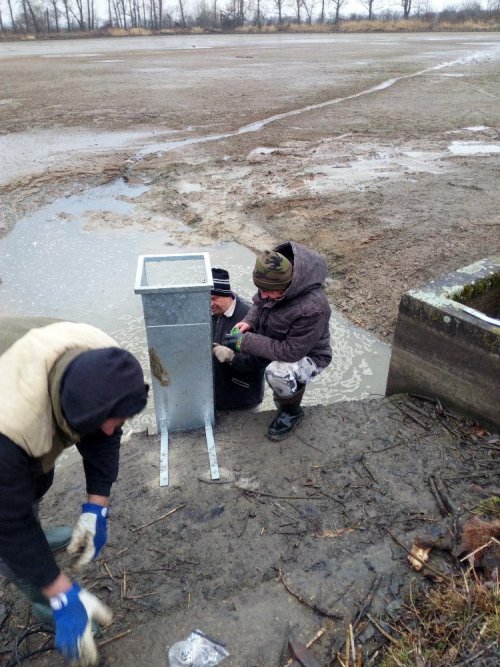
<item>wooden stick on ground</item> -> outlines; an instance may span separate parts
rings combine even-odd
[[[429,483],[432,493],[433,494],[442,516],[448,516],[449,514],[438,491],[434,480],[431,475],[429,478]]]
[[[457,513],[457,509],[449,496],[449,495],[442,480],[438,474],[430,476],[434,482],[437,491],[441,499],[443,504],[450,515],[453,515]]]
[[[131,529],[131,532],[135,532],[151,525],[165,518],[179,510],[185,507],[185,504],[182,505],[177,507],[171,510],[165,514],[150,522],[142,525],[138,527]]]
[[[379,586],[382,579],[382,575],[378,574],[374,579],[367,594],[366,595],[358,611],[355,615],[352,624],[353,630],[357,627],[364,617],[372,604],[373,598]]]
[[[368,613],[367,612],[367,617],[372,625],[387,639],[391,642],[393,643],[397,643],[397,641],[394,637],[384,630],[378,622]]]
[[[299,594],[292,590],[285,579],[284,574],[280,568],[278,568],[278,581],[281,581],[287,591],[301,603],[310,608],[321,615],[330,618],[337,619],[337,620],[342,618],[342,616],[334,612],[328,611],[320,607],[313,602],[310,602],[306,600]]]
[[[115,636],[105,640],[99,642],[98,645],[100,647],[104,646],[112,642],[122,638],[126,636],[134,631],[134,629],[130,629],[128,630],[123,632]]]

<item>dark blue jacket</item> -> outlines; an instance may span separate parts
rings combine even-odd
[[[264,369],[269,362],[249,354],[236,353],[236,357],[231,364],[219,362],[214,356],[213,368],[214,372],[214,386],[216,409],[221,410],[241,409],[254,407],[262,403],[264,388]],[[212,316],[212,341],[225,345],[225,337],[238,322],[242,321],[251,306],[236,296],[236,305],[233,315],[229,318],[224,315]]]

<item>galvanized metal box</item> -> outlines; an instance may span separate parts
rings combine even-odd
[[[142,298],[151,370],[156,419],[158,431],[181,431],[203,427],[214,422],[214,406],[212,372],[210,291],[213,283],[208,253],[151,255],[140,256],[138,261],[135,290]]]

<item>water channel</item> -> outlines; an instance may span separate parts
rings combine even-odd
[[[245,247],[234,243],[224,243],[208,247],[193,245],[182,247],[174,246],[165,231],[149,231],[133,226],[114,228],[86,226],[89,216],[101,211],[127,217],[134,215],[134,199],[144,192],[146,186],[131,186],[120,179],[109,185],[93,188],[74,196],[59,199],[17,223],[13,230],[0,241],[0,254],[2,261],[0,292],[0,315],[41,315],[86,322],[99,326],[137,356],[149,374],[146,340],[141,299],[133,291],[138,256],[142,254],[165,254],[183,252],[208,252],[212,266],[222,266],[230,271],[232,288],[246,299],[250,299],[255,290],[251,278],[255,254]],[[308,389],[304,403],[309,405],[377,396],[384,394],[389,358],[389,347],[367,332],[352,325],[338,313],[334,313],[331,320],[333,363]],[[144,430],[152,425],[154,411],[150,405],[146,411],[132,422],[133,430]],[[261,409],[272,408],[271,396],[267,394]]]

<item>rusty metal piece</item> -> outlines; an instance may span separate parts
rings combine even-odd
[[[290,637],[288,642],[288,646],[292,656],[295,658],[302,667],[321,667],[319,662],[316,659],[312,652],[303,644],[297,641]]]

